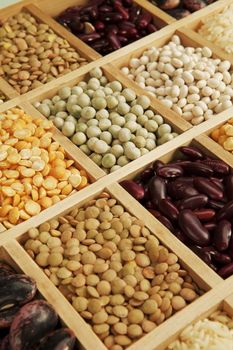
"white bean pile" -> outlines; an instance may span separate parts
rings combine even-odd
[[[232,54],[233,52],[233,4],[223,10],[223,12],[212,15],[202,20],[203,24],[200,28],[198,32],[208,40],[220,47],[227,53]]]
[[[166,106],[174,111],[192,124],[197,125],[213,116],[231,107],[233,96],[233,75],[231,69],[231,64],[228,60],[223,61],[220,59],[212,57],[212,51],[207,47],[184,47],[181,43],[180,38],[175,34],[169,43],[161,48],[152,47],[145,51],[141,57],[131,59],[129,63],[129,67],[122,67],[122,72],[137,83],[142,88],[154,95]]]
[[[144,95],[137,97],[135,92],[131,89],[123,87],[119,81],[113,81],[109,82],[103,74],[101,68],[95,68],[90,73],[90,77],[87,82],[82,81],[72,88],[68,87],[64,87],[59,90],[57,95],[51,99],[46,99],[41,102],[36,102],[34,105],[41,113],[54,122],[55,126],[61,130],[64,135],[70,138],[72,142],[76,145],[107,173],[114,171],[154,149],[157,145],[161,145],[177,136],[169,124],[165,123],[163,117],[153,111],[150,107],[151,102],[149,98]]]

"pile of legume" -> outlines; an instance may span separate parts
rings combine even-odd
[[[4,93],[0,90],[0,104],[4,103],[7,99]]]
[[[224,312],[217,311],[208,317],[193,324],[185,328],[179,336],[178,339],[168,346],[167,350],[227,350],[225,349],[232,350],[233,348],[233,319]]]
[[[92,328],[109,350],[122,350],[136,340],[152,330],[177,311],[183,308],[198,297],[202,293],[187,272],[180,265],[177,256],[159,243],[158,239],[146,228],[143,222],[125,211],[124,207],[106,193],[102,193],[98,198],[89,202],[81,208],[76,208],[66,215],[49,221],[28,231],[28,239],[24,245],[26,250],[52,281],[72,304],[73,306],[87,322],[91,324]]]
[[[40,118],[34,119],[19,109],[15,108],[0,115],[0,196],[1,200],[0,205],[0,221],[8,228],[30,218],[31,217],[40,213],[40,211],[49,207],[63,199],[74,190],[79,190],[88,184],[87,175],[84,170],[79,170],[74,167],[74,161],[66,158],[65,150],[57,142],[53,141],[51,132],[52,122]]]
[[[99,0],[98,2],[94,1],[86,3],[88,5],[70,7],[67,9],[57,17],[57,21],[66,27],[79,38],[103,55],[105,55],[116,50],[145,36],[156,31],[157,27],[154,23],[152,15],[131,0]]]
[[[137,58],[132,58],[129,63],[129,67],[124,67],[121,69],[123,73],[136,82],[143,88],[153,94],[167,106],[194,125],[199,124],[216,114],[221,112],[232,106],[233,90],[232,83],[233,81],[230,61],[212,58],[212,51],[207,47],[185,47],[182,45],[179,37],[174,35],[169,43],[161,48],[152,47],[145,51],[141,57]]]
[[[72,88],[64,87],[59,90],[57,95],[52,98],[34,104],[36,108],[59,128],[65,136],[70,137],[73,142],[98,165],[107,172],[112,172],[143,155],[156,147],[172,139],[178,135],[172,131],[171,125],[165,123],[162,116],[150,109],[150,99],[144,95],[137,97],[134,91],[128,88],[123,88],[122,84],[118,81],[109,82],[103,74],[101,68],[95,68],[90,73],[91,76],[87,82],[82,81],[76,86]]]
[[[132,196],[138,200],[160,221],[185,244],[191,249],[205,262],[222,277],[226,278],[233,274],[233,237],[232,230],[233,208],[233,176],[230,172],[230,166],[221,160],[208,157],[198,148],[191,146],[182,146],[174,156],[174,157],[169,163],[165,164],[158,159],[133,180],[124,180],[121,184]]]
[[[226,151],[233,152],[233,119],[232,117],[229,121],[220,127],[211,132],[210,136],[213,139],[223,147]]]
[[[77,52],[72,48],[66,40],[60,37],[46,24],[40,23],[32,16],[26,12],[21,12],[6,21],[0,28],[0,76],[4,77],[18,92],[22,94],[54,79],[61,75],[68,73],[87,63],[86,58],[81,58]]]
[[[216,45],[222,48],[226,53],[233,54],[233,4],[227,8],[224,9],[221,13],[217,13],[211,16],[202,19],[202,25],[198,31],[199,34]]]
[[[216,1],[217,0],[152,0],[151,2],[156,5],[161,9],[168,13],[170,15],[178,19],[184,18],[192,13],[197,11]]]

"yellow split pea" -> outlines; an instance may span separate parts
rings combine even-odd
[[[34,119],[19,109],[15,108],[0,115],[0,221],[7,229],[38,214],[43,210],[51,206],[64,198],[75,190],[79,190],[88,185],[87,173],[83,170],[79,170],[74,167],[74,161],[66,158],[65,150],[57,142],[53,141],[51,131],[52,122],[40,118]]]

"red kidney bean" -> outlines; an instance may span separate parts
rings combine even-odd
[[[118,49],[132,42],[157,30],[157,28],[153,21],[152,15],[148,12],[136,4],[131,0],[121,1],[123,0],[109,0],[103,1],[99,0],[90,2],[88,5],[72,7],[66,10],[57,17],[57,21],[63,25],[82,40],[88,43],[94,49],[103,55]],[[95,36],[86,37],[84,22],[87,22],[93,25],[96,32],[104,39],[108,38],[108,48],[99,42],[95,44],[95,42],[101,37],[93,37]],[[109,26],[113,24],[117,25],[117,33],[115,29],[112,36]]]
[[[153,169],[156,173],[157,171],[157,170],[163,166],[164,166],[164,162],[163,162],[160,160],[156,160],[153,164]]]
[[[210,249],[204,250],[205,246],[204,248],[200,246],[196,245],[192,245],[188,247],[194,252],[203,260],[209,265],[212,263],[212,251]],[[208,248],[210,247],[205,247]]]
[[[147,168],[144,170],[143,171],[140,175],[139,178],[142,182],[146,182],[150,180],[151,176],[152,178],[154,174],[154,172],[153,168],[149,168],[151,167]]]
[[[224,189],[224,186],[222,182],[219,178],[211,177],[210,176],[210,180],[218,187],[219,187],[219,188],[223,193]]]
[[[154,207],[153,203],[149,200],[147,201],[146,201],[144,206],[149,210],[154,208]]]
[[[160,200],[165,199],[166,197],[166,186],[165,181],[161,178],[157,176],[155,176],[150,180],[148,190],[149,188],[150,196],[151,200],[153,204],[157,206]]]
[[[212,181],[206,178],[200,177],[196,177],[193,182],[194,184],[194,186],[198,191],[207,195],[212,199],[217,200],[221,200],[223,197],[223,191],[219,189],[219,187],[215,185]]]
[[[217,248],[217,250],[221,252],[227,250],[229,245],[232,233],[232,229],[231,224],[229,221],[225,220],[221,220],[217,225],[215,230],[214,231],[213,242],[213,246]]]
[[[189,240],[187,236],[180,230],[175,230],[174,233],[175,236],[182,242],[186,244],[190,243],[189,242]]]
[[[208,165],[216,174],[225,175],[229,174],[230,170],[230,166],[221,160],[211,159],[206,160],[206,159],[201,161],[202,163]]]
[[[130,180],[124,180],[120,183],[121,185],[121,186],[127,190],[135,199],[139,200],[143,199],[145,192],[143,187],[135,183],[134,181]]]
[[[198,148],[191,146],[182,146],[184,147],[180,147],[179,150],[182,153],[186,156],[191,160],[203,159],[203,154]]]
[[[149,209],[149,211],[154,217],[159,218],[161,215],[159,211],[153,209]]]
[[[179,213],[178,209],[176,207],[170,200],[166,198],[159,201],[158,206],[159,210],[171,220],[177,220]]]
[[[218,263],[222,265],[225,265],[231,263],[231,257],[227,254],[226,253],[222,253],[216,252],[213,257],[214,260]]]
[[[121,43],[117,36],[114,32],[110,32],[107,37],[108,37],[110,43],[114,50],[120,49],[121,47]]]
[[[230,263],[224,266],[218,270],[218,274],[223,278],[226,278],[233,274],[233,262]]]
[[[226,192],[228,200],[233,200],[233,174],[230,175],[225,178],[225,179],[224,183],[226,188]]]
[[[224,219],[231,219],[233,216],[233,200],[232,200],[225,205],[223,207],[218,213],[216,218],[218,221]]]
[[[99,33],[95,32],[88,34],[78,34],[78,37],[85,42],[91,42],[101,38],[101,35]]]
[[[208,221],[214,218],[215,214],[215,211],[213,209],[205,208],[201,208],[203,209],[198,209],[194,211],[194,213],[199,219],[199,220],[203,222]]]
[[[179,177],[176,181],[172,182],[167,185],[167,189],[170,196],[175,199],[180,199],[189,198],[193,196],[198,195],[198,191],[191,186],[188,185],[182,181],[181,182]]]
[[[184,175],[183,174],[183,170],[180,166],[176,165],[165,165],[158,168],[157,171],[158,176],[160,176],[166,178],[172,178],[180,176]]]
[[[179,225],[184,234],[186,234],[189,239],[196,244],[202,246],[208,245],[208,244],[210,240],[210,236],[208,230],[203,226],[198,218],[194,215],[192,211],[188,209],[185,209],[180,212],[179,217]]]
[[[211,232],[212,231],[216,228],[217,224],[214,222],[207,222],[209,223],[204,223],[204,227],[209,231]]]
[[[186,174],[201,176],[212,176],[214,172],[213,171],[211,167],[205,164],[198,162],[187,162],[183,164],[182,165],[183,169]]]
[[[176,231],[175,230],[174,227],[171,222],[168,218],[162,215],[161,214],[158,218],[158,220],[172,232]]]
[[[180,210],[187,209],[192,209],[192,210],[201,208],[205,206],[208,202],[208,198],[206,195],[202,194],[198,194],[198,195],[193,196],[189,198],[184,198],[186,199],[181,200],[179,207]]]
[[[209,200],[208,203],[209,207],[213,209],[218,210],[222,209],[224,207],[224,203],[218,202],[213,200]]]

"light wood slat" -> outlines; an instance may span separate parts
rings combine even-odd
[[[15,97],[19,96],[19,95],[15,89],[10,85],[2,78],[0,78],[0,88],[1,90],[6,96],[7,97],[11,99],[15,98]]]
[[[90,349],[107,350],[103,343],[101,341],[95,334],[90,327],[73,308],[63,295],[59,291],[46,276],[43,272],[24,250],[16,240],[12,240],[4,245],[4,248],[7,252],[26,274],[31,277],[35,279],[37,286],[39,290],[45,298],[53,307],[67,326],[73,330],[76,336],[82,344],[86,350]]]

